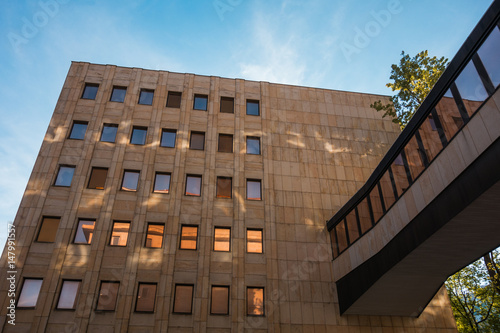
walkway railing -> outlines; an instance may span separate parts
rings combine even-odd
[[[396,202],[465,125],[488,98],[493,95],[500,83],[500,1],[496,0],[491,6],[450,63],[437,83],[368,180],[361,189],[326,223],[331,237],[334,259],[338,256],[378,223]]]

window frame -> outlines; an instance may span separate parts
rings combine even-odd
[[[194,290],[194,284],[180,283],[176,283],[174,286],[174,294],[172,308],[172,313],[175,314],[191,315],[193,311],[193,301],[195,288]],[[177,287],[179,286],[187,286],[191,287],[190,312],[180,312],[176,311],[176,307],[175,306],[178,294],[177,291]]]
[[[168,91],[167,96],[166,107],[173,108],[180,108],[182,104],[182,92],[172,91]],[[169,103],[171,95],[172,96],[179,96],[179,106],[170,106]]]
[[[155,174],[153,185],[153,193],[166,194],[170,194],[171,177],[171,173],[169,172],[164,172],[156,171]],[[167,175],[169,176],[168,187],[167,191],[156,191],[157,176],[159,175]]]
[[[190,136],[189,145],[189,149],[191,150],[195,150],[204,151],[205,149],[205,143],[206,137],[205,132],[195,131],[191,131]],[[203,141],[202,148],[193,148],[193,144],[192,139],[193,141],[193,135],[203,135]]]
[[[179,242],[179,250],[197,251],[198,249],[199,228],[199,226],[198,225],[182,224],[180,229]],[[183,248],[182,246],[183,234],[183,230],[185,227],[190,228],[196,228],[195,248]]]
[[[67,138],[69,140],[81,140],[81,141],[85,140],[86,130],[87,132],[88,126],[89,121],[74,120],[72,124],[71,129]],[[72,137],[74,128],[75,128],[75,125],[85,125],[85,130],[82,138],[81,138],[75,137],[77,138]]]
[[[75,311],[76,309],[80,294],[83,280],[73,279],[62,279],[61,286],[59,290],[59,297],[58,297],[55,309],[59,311]],[[65,281],[66,282],[79,282],[78,288],[74,296],[73,305],[71,308],[63,308],[59,307],[59,303],[60,303],[63,290]]]
[[[263,201],[262,184],[262,180],[260,179],[247,178],[246,181],[246,200],[255,201]],[[255,183],[259,183],[259,191],[260,197],[257,199],[249,198],[248,193],[248,183],[250,182]]]
[[[120,103],[124,103],[125,97],[126,97],[127,87],[123,86],[115,86],[115,84],[112,88],[112,90],[110,96],[110,100],[108,101],[113,102]],[[118,90],[123,90],[125,91],[125,95],[123,96],[123,100],[120,101],[114,100],[113,99],[112,100],[115,89]]]
[[[221,226],[214,226],[214,235],[212,248],[214,252],[226,252],[231,252],[231,233],[231,227]],[[222,229],[229,230],[229,241],[228,239],[229,244],[229,248],[227,251],[225,250],[217,250],[215,249],[216,241],[216,230],[218,229]]]
[[[203,111],[207,111],[208,109],[208,95],[202,94],[194,94],[193,99],[193,110]],[[205,109],[196,108],[196,100],[198,99],[205,99],[206,101]]]
[[[202,175],[188,174],[186,176],[185,188],[184,195],[190,197],[201,197],[202,193],[203,182]],[[200,180],[200,191],[198,195],[194,194],[188,194],[187,190],[188,182],[188,178],[199,178]]]
[[[235,99],[234,97],[222,96],[221,95],[220,104],[220,113],[234,114],[234,103]],[[227,101],[225,102],[231,101],[232,103],[232,112],[229,112],[223,111],[223,100]]]
[[[139,187],[140,175],[140,170],[133,170],[125,169],[122,176],[122,180],[120,188],[120,191],[129,192],[137,192]],[[135,189],[127,190],[129,189],[124,189],[124,187],[125,175],[128,173],[134,173],[138,174],[137,180],[136,187]]]
[[[252,99],[246,99],[246,115],[255,116],[259,116],[261,115],[260,104],[260,100]],[[249,113],[249,104],[256,104],[257,106],[257,114],[255,114]]]
[[[62,187],[71,187],[72,181],[73,178],[76,170],[76,166],[63,164],[60,164],[54,181],[53,186]],[[58,176],[59,178],[59,173],[61,172],[61,168],[65,167],[63,168],[69,168],[73,169],[73,173],[71,177],[71,179],[68,185],[61,185],[57,184]]]
[[[77,220],[77,224],[75,230],[75,235],[74,233],[72,244],[81,245],[86,245],[88,246],[92,244],[92,241],[94,237],[94,233],[96,225],[96,219],[78,218]],[[88,222],[94,222],[92,232],[92,237],[90,238],[90,242],[85,242],[87,243],[81,242],[76,242],[76,239],[78,232],[80,224],[81,221]],[[82,234],[83,232],[83,227],[82,229]]]
[[[23,277],[23,282],[21,288],[19,289],[19,293],[16,302],[16,309],[35,309],[37,305],[40,294],[43,284],[43,278],[33,277]],[[20,306],[19,303],[23,294],[23,293],[26,283],[27,280],[32,281],[41,281],[40,287],[38,291],[34,305],[24,306]]]
[[[116,306],[118,302],[120,287],[120,281],[102,280],[101,279],[98,291],[98,295],[96,303],[95,310],[97,312],[112,312],[116,311]],[[104,283],[112,284],[116,284],[118,285],[116,293],[116,296],[114,300],[114,304],[113,309],[99,309],[99,303],[101,296],[102,287]]]
[[[246,302],[246,314],[247,316],[256,317],[265,317],[265,287],[257,286],[247,286],[246,289],[246,296],[245,294]],[[249,311],[249,302],[248,293],[249,289],[261,289],[262,291],[263,300],[262,307],[262,314],[250,314]]]
[[[104,190],[107,178],[107,173],[108,175],[109,168],[105,167],[91,167],[91,171],[89,177],[89,179],[87,183],[87,189],[93,189],[100,190]],[[92,177],[94,170],[106,170],[106,176],[104,179],[104,183],[102,187],[103,188],[97,187],[90,187],[91,181],[92,181]]]
[[[245,235],[246,241],[246,249],[245,253],[250,254],[264,254],[264,233],[262,228],[247,228],[246,231]],[[249,245],[248,247],[249,242],[248,231],[260,231],[261,235],[261,243],[260,241],[261,247],[261,252],[250,252],[249,249]]]
[[[117,220],[113,220],[112,225],[108,246],[115,247],[123,247],[121,248],[127,247],[130,234],[131,226],[131,221],[125,221]],[[119,223],[128,224],[127,236],[125,241],[125,245],[118,245],[112,244],[113,239],[113,235],[115,227],[115,223],[116,224]]]
[[[218,148],[217,152],[228,153],[233,153],[234,151],[234,136],[233,134],[219,133],[218,138]],[[222,137],[229,138],[229,137],[231,138],[231,142],[230,151],[227,151],[221,150],[221,138],[224,138]]]
[[[162,128],[161,134],[160,137],[160,142],[159,146],[161,147],[168,148],[175,148],[176,146],[177,134],[177,130],[175,129],[170,129]],[[173,146],[162,145],[163,137],[164,133],[173,133],[174,135],[174,142]]]
[[[143,105],[152,106],[154,101],[154,94],[155,90],[153,89],[141,88],[139,92],[139,97],[137,103],[139,105]],[[152,93],[151,104],[141,103],[141,96],[143,92],[146,93]]]
[[[261,146],[261,142],[260,137],[252,136],[246,136],[246,142],[245,140],[246,148],[246,154],[251,155],[261,155],[262,151]],[[249,149],[248,140],[254,140],[258,141],[258,143],[259,153],[257,154],[249,152]]]
[[[158,285],[156,282],[138,282],[137,292],[135,300],[135,303],[134,312],[139,313],[154,313],[156,308],[156,299],[157,295]],[[137,306],[139,302],[139,294],[141,285],[154,285],[155,287],[153,305],[153,309],[151,310],[137,310]]]
[[[100,85],[96,83],[87,83],[87,81],[84,85],[84,86],[80,99],[90,100],[94,100],[96,99],[99,88]],[[87,87],[97,88],[93,97],[93,98],[84,97]]]
[[[101,135],[99,139],[99,142],[105,142],[112,143],[116,143],[116,138],[118,131],[118,124],[106,123],[104,123],[101,131]],[[103,140],[104,129],[106,128],[116,128],[116,130],[113,141]]]
[[[153,249],[162,249],[164,245],[165,231],[165,223],[153,222],[148,222],[146,226],[146,233],[144,243],[144,248]],[[161,226],[163,227],[161,239],[161,243],[160,247],[147,246],[147,242],[149,233],[149,226],[151,225]]]
[[[216,198],[221,199],[231,199],[233,198],[232,177],[222,176],[217,176],[216,179]],[[219,183],[219,179],[224,180],[229,180],[230,184],[230,190],[229,188],[230,194],[229,196],[223,196],[219,194],[219,187],[220,189]]]
[[[147,141],[148,127],[142,126],[133,126],[132,129],[130,137],[129,144],[133,145],[140,146],[146,145]],[[145,131],[145,134],[143,143],[135,143],[131,141],[133,141],[134,133],[135,130],[138,130]]]
[[[210,295],[210,315],[221,316],[225,316],[229,315],[230,311],[230,295],[231,297],[230,290],[230,286],[228,285],[213,285],[211,286]],[[225,313],[214,313],[213,310],[213,300],[214,288],[223,288],[227,289],[227,312]]]
[[[49,244],[51,243],[55,243],[55,238],[56,240],[58,228],[61,221],[61,217],[51,216],[42,216],[42,218],[38,230],[35,242],[40,243],[45,243]],[[53,236],[53,241],[43,241],[39,240],[44,224],[45,219],[58,219],[59,221],[56,229],[56,233]]]

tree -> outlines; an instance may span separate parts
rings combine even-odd
[[[450,277],[445,283],[459,332],[500,332],[500,294],[495,286],[494,279],[498,279],[500,250],[495,250]],[[490,270],[498,272],[492,278]]]
[[[390,79],[394,81],[385,85],[398,93],[390,98],[391,102],[387,104],[383,104],[380,100],[373,103],[369,106],[379,111],[384,111],[383,117],[390,116],[393,122],[399,124],[402,130],[403,129],[421,104],[441,75],[448,63],[448,59],[444,57],[439,58],[435,57],[429,57],[427,49],[419,53],[412,58],[403,51],[399,65],[393,64]]]

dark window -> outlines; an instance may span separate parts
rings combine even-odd
[[[60,166],[54,185],[57,186],[63,186],[70,187],[75,169],[75,167],[73,166]]]
[[[138,312],[154,312],[156,293],[157,285],[153,283],[139,283],[138,287],[138,291],[136,304],[135,311]]]
[[[233,135],[227,134],[219,134],[218,151],[219,152],[223,152],[232,153],[233,151]]]
[[[75,244],[91,244],[93,236],[95,225],[95,220],[79,220],[78,223],[74,241]]]
[[[141,89],[140,93],[139,100],[138,104],[147,105],[152,105],[154,93],[154,90],[145,89]]]
[[[259,116],[260,114],[259,105],[259,101],[257,100],[247,100],[246,107],[246,114],[249,115]]]
[[[69,139],[83,140],[84,139],[88,123],[86,122],[75,121],[73,124],[69,137]]]
[[[104,189],[105,182],[106,180],[108,169],[106,168],[101,168],[93,167],[91,173],[88,185],[89,190],[90,189],[100,189],[100,190]]]
[[[138,183],[140,172],[138,171],[125,171],[123,177],[122,185],[121,190],[128,191],[137,191]]]
[[[253,154],[260,155],[260,138],[258,137],[247,137],[246,140],[246,153],[249,154]]]
[[[161,140],[160,145],[162,147],[167,147],[174,148],[175,146],[176,134],[176,130],[172,129],[163,129],[162,132]]]
[[[197,237],[198,227],[196,226],[189,226],[183,225],[182,227],[181,225],[180,249],[195,250],[197,249]]]
[[[43,279],[35,278],[37,279],[31,278],[25,278],[23,284],[17,304],[17,308],[35,308],[40,291]]]
[[[99,85],[98,84],[94,84],[86,83],[84,89],[81,99],[86,99],[95,100]]]
[[[500,31],[497,25],[492,31],[488,37],[483,43],[478,52],[482,62],[495,88],[500,84],[500,63],[498,60],[498,51],[500,48]]]
[[[264,288],[260,287],[247,287],[247,315],[254,316],[264,316]]]
[[[37,242],[46,242],[51,243],[55,241],[56,234],[58,229],[58,226],[60,222],[60,218],[56,217],[43,217],[41,225],[37,239]]]
[[[230,177],[217,177],[217,190],[216,188],[217,193],[216,194],[217,198],[232,198],[232,178]]]
[[[220,227],[215,227],[214,230],[214,251],[219,251],[226,252],[230,251],[230,228]]]
[[[247,253],[263,253],[263,234],[261,229],[247,229]]]
[[[103,129],[101,135],[100,141],[107,142],[115,142],[118,126],[117,124],[104,124]]]
[[[143,145],[146,143],[147,129],[146,127],[133,127],[132,132],[130,143],[133,144],[139,145]]]
[[[175,291],[174,300],[173,313],[179,313],[190,314],[192,311],[192,302],[194,285],[175,285]]]
[[[247,179],[247,199],[250,200],[262,200],[261,191],[261,180],[255,180]]]
[[[234,98],[230,97],[221,97],[221,101],[220,110],[221,113],[234,113]]]
[[[78,296],[81,284],[81,281],[75,280],[63,280],[59,298],[57,305],[57,309],[76,309],[77,296]]]
[[[186,178],[186,188],[185,195],[192,196],[201,196],[201,189],[202,177],[200,176],[192,175],[188,175]]]
[[[193,109],[197,110],[201,110],[206,111],[207,109],[208,100],[208,96],[206,95],[195,95],[194,98],[194,104]]]
[[[170,181],[171,176],[170,173],[161,173],[157,172],[155,176],[154,188],[153,192],[158,193],[169,193]]]
[[[169,91],[168,94],[166,107],[176,108],[180,108],[181,102],[181,97],[182,93],[180,92],[175,92]]]
[[[110,241],[110,245],[113,246],[126,246],[128,238],[130,226],[130,222],[114,222],[111,236]]]
[[[162,224],[149,223],[147,231],[145,247],[148,248],[160,248],[162,247],[164,231],[164,225]]]
[[[112,92],[111,96],[110,101],[115,102],[119,102],[123,103],[125,98],[127,88],[126,87],[122,87],[114,86]]]
[[[229,286],[212,286],[211,295],[211,303],[210,310],[211,314],[224,315],[229,314]]]
[[[98,300],[96,310],[99,311],[114,311],[115,309],[119,288],[120,282],[101,282]]]
[[[199,150],[204,150],[204,145],[205,133],[201,132],[191,132],[190,145],[190,149]]]

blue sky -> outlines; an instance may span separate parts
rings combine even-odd
[[[0,9],[0,172],[0,245],[5,241],[8,221],[13,221],[71,61],[79,61],[210,75],[390,95],[391,91],[385,87],[390,73],[390,65],[398,62],[402,50],[412,55],[426,49],[433,55],[452,58],[491,3],[491,0],[373,0],[311,0],[307,1],[289,0],[210,0],[206,1],[168,0],[103,1],[91,0],[42,0],[38,1],[1,1]]]

